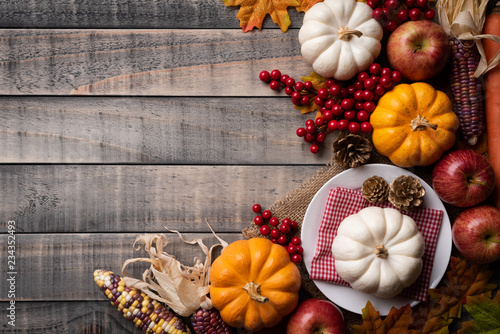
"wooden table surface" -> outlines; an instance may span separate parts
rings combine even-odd
[[[98,268],[120,272],[125,259],[145,255],[132,249],[133,240],[141,233],[164,233],[167,228],[180,230],[189,238],[201,237],[208,244],[215,243],[205,221],[227,242],[243,238],[241,231],[254,217],[251,207],[255,202],[267,207],[299,185],[331,159],[330,138],[319,155],[310,154],[308,145],[295,136],[295,129],[309,119],[293,108],[289,97],[271,90],[258,80],[258,72],[277,68],[296,78],[309,74],[312,68],[302,59],[297,38],[303,15],[289,8],[292,24],[285,34],[267,17],[263,30],[243,33],[236,18],[238,7],[225,7],[222,0],[0,0],[0,220],[1,244],[0,333],[139,333],[106,300],[93,281],[93,271]],[[5,316],[9,305],[7,277],[7,227],[9,221],[15,221],[15,327],[9,326]],[[186,265],[203,255],[197,246],[187,246],[173,235],[168,250]],[[146,266],[136,265],[130,274],[138,278]]]

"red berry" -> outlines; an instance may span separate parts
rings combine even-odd
[[[373,92],[369,90],[365,90],[364,92],[363,90],[363,99],[366,101],[371,101],[373,100],[375,96],[374,92]]]
[[[290,232],[291,228],[289,224],[281,224],[280,229],[280,231],[284,234],[286,234]]]
[[[362,110],[358,112],[356,116],[357,120],[361,122],[367,121],[369,119],[369,115],[367,111]]]
[[[344,112],[344,117],[348,120],[354,120],[356,117],[356,111],[352,110],[351,110]]]
[[[341,87],[340,92],[340,98],[343,99],[347,98],[348,97],[348,93],[346,89],[347,88]]]
[[[400,10],[399,10],[397,14],[398,19],[402,22],[404,22],[408,20],[409,18],[409,10],[404,8]]]
[[[356,102],[355,105],[355,109],[358,110],[363,110],[364,108],[364,102],[362,101],[358,102]]]
[[[317,117],[315,120],[315,125],[319,127],[320,126],[324,125],[325,121],[323,117],[319,116],[321,117]]]
[[[369,68],[369,72],[373,75],[377,75],[377,76],[381,74],[382,69],[381,65],[377,63],[373,63]]]
[[[271,79],[270,73],[267,71],[261,71],[259,75],[259,79],[264,82],[269,82]]]
[[[288,238],[284,235],[280,235],[278,239],[278,243],[282,245],[284,245],[288,243]]]
[[[329,88],[335,84],[336,82],[336,80],[332,78],[329,78],[325,80],[325,85],[328,89]]]
[[[346,119],[342,119],[337,122],[338,126],[338,129],[342,131],[347,130],[347,129],[349,125],[349,121]]]
[[[299,92],[303,90],[304,90],[304,83],[302,82],[296,82],[295,85],[295,90]]]
[[[285,85],[288,87],[293,88],[295,84],[295,79],[288,77],[285,83]]]
[[[308,142],[310,142],[316,139],[316,133],[307,133],[305,137],[305,140],[306,138]]]
[[[302,260],[302,256],[299,254],[295,254],[293,255],[292,256],[292,262],[294,262],[296,264],[300,263]]]
[[[323,106],[325,102],[325,101],[318,96],[316,96],[314,100],[314,103],[319,106]]]
[[[375,8],[372,13],[372,16],[375,20],[380,21],[384,20],[384,13],[382,9],[383,8]]]
[[[270,210],[264,210],[262,213],[262,217],[267,220],[269,220],[272,216],[272,214]]]
[[[416,3],[417,7],[421,8],[422,9],[427,9],[428,7],[428,0],[416,0]]]
[[[352,100],[348,98],[349,99],[344,99],[341,101],[341,105],[342,109],[347,110],[349,110],[353,108],[354,104]]]
[[[298,223],[295,221],[291,221],[290,225],[292,230],[296,230],[298,227]]]
[[[356,134],[360,131],[360,127],[359,123],[355,122],[350,122],[348,126],[348,129],[350,133]]]
[[[373,90],[375,88],[376,84],[375,80],[368,78],[363,83],[365,89],[369,90]]]
[[[397,83],[401,81],[402,77],[400,72],[398,71],[393,71],[391,79],[392,79],[392,82]]]
[[[346,87],[348,94],[352,96],[356,90],[355,86],[353,85],[349,85]]]
[[[391,77],[387,76],[382,76],[380,80],[380,84],[383,88],[388,89],[392,88],[392,84],[393,85]]]
[[[281,72],[278,70],[274,70],[272,71],[271,71],[270,75],[272,80],[276,80],[277,81],[281,79]]]
[[[297,246],[296,245],[298,254],[303,254],[303,247],[301,246]]]
[[[308,105],[310,101],[310,100],[309,96],[305,95],[301,97],[300,103],[303,105]]]
[[[384,4],[386,8],[390,9],[388,10],[392,10],[396,9],[399,5],[400,4],[398,0],[386,0]]]
[[[371,78],[376,84],[378,84],[380,80],[380,76],[376,75],[372,75]]]
[[[272,238],[276,238],[277,239],[281,234],[280,230],[277,228],[273,228],[272,230],[271,228],[270,235]]]
[[[316,124],[313,122],[315,121],[311,119],[307,119],[305,122],[306,127],[307,126]]]
[[[334,104],[336,103],[334,99],[329,99],[325,101],[324,107],[329,110],[331,110]]]
[[[338,130],[338,122],[335,120],[331,120],[328,124],[328,128],[330,131],[334,131]]]
[[[305,129],[307,133],[314,133],[316,132],[316,128],[315,125],[307,125]]]
[[[361,124],[360,128],[362,132],[367,133],[371,132],[373,128],[371,124],[368,122],[365,122],[361,123]]]
[[[383,68],[381,73],[381,77],[384,76],[388,76],[390,77],[392,73],[392,70],[390,68],[386,67],[384,68]]]
[[[285,218],[282,220],[282,224],[290,224],[291,223],[291,219],[289,218]]]
[[[263,221],[264,221],[262,216],[258,215],[259,216],[255,216],[254,219],[254,223],[259,226],[262,225]]]
[[[275,244],[278,244],[278,239],[276,238],[272,238],[269,240]]]
[[[358,74],[358,81],[363,82],[371,76],[366,72],[364,71]]]
[[[420,9],[416,8],[414,8],[409,11],[409,16],[410,20],[411,20],[415,21],[420,19],[421,13]]]
[[[288,253],[291,255],[293,255],[297,253],[297,247],[293,244],[290,243],[287,248]]]
[[[300,93],[301,92],[295,91],[294,91],[291,96],[292,98],[292,100],[299,101],[300,101],[300,100],[302,96]]]
[[[405,0],[405,4],[408,8],[412,8],[416,6],[416,0]]]
[[[374,111],[376,106],[374,102],[370,101],[368,101],[364,103],[363,110],[369,113],[373,112]]]
[[[392,32],[397,29],[398,25],[397,21],[393,20],[389,20],[386,25],[387,30],[390,32]]]
[[[312,82],[311,81],[308,81],[304,82],[304,88],[307,90],[312,90],[313,88]]]
[[[384,16],[384,20],[386,20],[390,19],[391,15],[392,15],[390,10],[389,9],[384,7],[383,9],[382,7],[382,9]]]
[[[252,207],[253,212],[256,213],[260,213],[262,209],[260,204],[254,204]]]
[[[274,227],[277,227],[278,226],[280,222],[278,218],[276,217],[271,217],[269,220],[269,224]]]
[[[317,96],[323,100],[326,100],[328,96],[329,92],[326,88],[322,88],[318,90],[317,95]]]
[[[296,246],[297,246],[301,245],[301,241],[300,237],[293,237],[291,241],[292,244]]]
[[[323,117],[326,122],[328,122],[333,119],[334,116],[331,110],[325,110],[327,111],[323,112]]]
[[[317,154],[319,151],[319,146],[316,144],[312,144],[310,148],[310,152],[314,154]]]
[[[367,0],[367,4],[373,9],[377,8],[378,7],[378,3],[377,3],[373,0]]]
[[[356,90],[362,90],[364,88],[363,83],[364,82],[362,82],[358,80],[354,82],[354,86]]]
[[[353,95],[354,100],[357,101],[362,101],[363,99],[363,90],[356,90],[354,94]]]
[[[379,96],[383,96],[381,95],[385,94],[385,90],[380,84],[378,85],[377,85],[374,91],[375,94]]]
[[[331,95],[334,96],[338,97],[340,96],[341,88],[339,85],[335,84],[331,86],[329,90]]]
[[[277,81],[273,80],[269,83],[271,84],[269,85],[272,90],[278,90],[280,87],[280,83]]]
[[[343,114],[343,110],[340,104],[335,104],[332,108],[332,112],[334,116],[341,116]]]
[[[289,76],[285,74],[286,75],[282,75],[280,79],[280,81],[282,84],[286,84],[286,80],[290,77]]]
[[[424,17],[428,20],[432,20],[431,21],[435,18],[436,14],[436,13],[435,9],[431,8],[427,9],[424,13]]]
[[[271,232],[271,228],[267,225],[262,225],[260,228],[260,234],[264,236],[268,236]]]
[[[317,134],[316,139],[317,142],[320,143],[324,141],[326,136],[325,135],[323,132],[321,132]]]
[[[293,88],[286,86],[284,92],[285,90],[285,94],[290,96],[295,92]]]

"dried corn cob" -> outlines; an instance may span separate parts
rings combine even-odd
[[[214,308],[207,310],[200,308],[196,313],[192,315],[191,320],[194,331],[198,334],[234,334],[236,333],[235,329],[231,327],[226,323],[222,319],[219,312]]]
[[[474,74],[479,63],[480,55],[474,41],[463,41],[450,37],[451,51],[452,49],[451,62],[452,66],[451,73],[451,81],[454,109],[455,112],[459,118],[459,134],[462,138],[467,140],[470,145],[476,144],[479,136],[483,133],[484,127],[484,114],[482,102],[482,84],[481,79],[476,78]]]
[[[94,280],[99,287],[111,302],[123,315],[127,319],[132,322],[145,333],[168,334],[175,334],[190,333],[189,329],[183,321],[160,303],[137,289],[127,287],[121,277],[113,272],[102,270],[96,270],[94,273]]]

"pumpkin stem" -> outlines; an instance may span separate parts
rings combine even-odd
[[[411,126],[414,132],[415,131],[421,131],[426,129],[427,127],[436,130],[438,126],[437,124],[430,123],[426,118],[420,115],[417,115],[416,119],[411,120]]]
[[[363,34],[361,31],[347,28],[348,27],[340,27],[337,32],[338,32],[339,39],[343,40],[344,41],[349,41],[351,40],[353,36],[361,37]]]
[[[260,294],[260,286],[257,284],[253,282],[249,282],[244,286],[244,290],[246,290],[250,297],[254,300],[261,303],[265,303],[269,301],[269,297],[265,297]]]
[[[381,244],[375,248],[373,252],[374,252],[377,257],[384,259],[386,259],[388,256],[389,255],[387,250],[383,244]]]

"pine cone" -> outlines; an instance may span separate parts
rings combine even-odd
[[[387,182],[384,178],[375,175],[366,179],[363,183],[362,188],[362,192],[365,199],[372,203],[380,203],[386,201],[388,198],[389,190],[389,186]]]
[[[336,140],[333,144],[334,161],[343,167],[347,167],[354,168],[367,163],[370,157],[373,147],[370,140],[362,136],[354,134],[349,134],[345,132],[341,132]]]
[[[408,175],[401,175],[394,179],[389,186],[389,195],[388,199],[390,203],[400,210],[410,211],[419,206],[423,203],[423,199],[425,194],[425,190],[421,183],[419,179]]]

